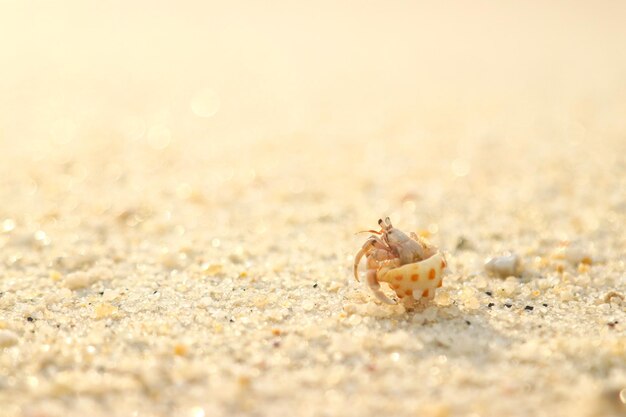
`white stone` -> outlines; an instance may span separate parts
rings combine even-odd
[[[515,254],[507,254],[509,255],[495,257],[488,259],[485,265],[485,270],[492,274],[503,278],[516,275],[519,271],[519,267],[520,263],[519,256]]]

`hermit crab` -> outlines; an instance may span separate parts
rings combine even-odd
[[[437,287],[442,287],[443,271],[447,265],[443,254],[435,247],[414,233],[406,234],[393,226],[388,216],[385,220],[379,219],[380,231],[372,230],[367,231],[373,233],[354,257],[354,276],[359,281],[358,268],[362,257],[366,256],[366,282],[376,298],[385,304],[396,304],[383,293],[380,287],[380,282],[386,282],[395,292],[399,298],[408,300],[433,299]]]

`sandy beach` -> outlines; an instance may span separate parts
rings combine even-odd
[[[389,4],[271,2],[267,4],[135,2],[0,2],[0,358],[0,417],[422,416],[426,417],[491,416],[609,417],[626,415],[626,56],[623,6],[608,0],[593,6],[580,2],[478,4],[393,2]],[[397,228],[424,236],[445,253],[449,269],[433,301],[412,307],[383,305],[351,274],[354,257],[380,217],[389,216]],[[511,253],[521,261],[517,272],[498,276],[485,271],[486,259]]]

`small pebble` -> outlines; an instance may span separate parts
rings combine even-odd
[[[84,288],[90,285],[91,281],[90,276],[86,273],[82,271],[71,273],[67,275],[64,281],[64,285],[71,290],[75,290]]]
[[[592,263],[592,259],[591,254],[589,250],[579,245],[569,245],[564,250],[564,256],[567,261],[576,266],[582,263],[588,265]]]
[[[96,305],[94,309],[95,317],[96,319],[100,319],[109,317],[116,313],[118,308],[108,303],[101,303],[97,305]]]
[[[477,291],[472,288],[467,287],[462,290],[461,295],[461,300],[464,306],[470,310],[474,310],[480,307],[479,301],[477,297]]]
[[[15,229],[16,223],[13,219],[9,218],[6,218],[1,224],[0,231],[6,233],[7,233]]]
[[[490,258],[485,264],[485,270],[490,273],[497,276],[503,278],[516,275],[519,271],[520,262],[518,255],[514,254],[510,254],[508,255]]]
[[[120,290],[118,289],[106,289],[102,294],[102,299],[105,301],[110,301],[114,300],[120,296]]]
[[[246,389],[250,387],[251,383],[252,382],[250,377],[246,376],[240,376],[237,380],[238,385],[242,388]]]
[[[18,342],[18,337],[13,331],[7,330],[0,330],[0,347],[10,347],[16,345]]]
[[[476,298],[474,298],[465,302],[464,306],[469,309],[472,310],[478,309],[480,306],[479,300]]]
[[[169,269],[178,269],[184,267],[184,262],[188,256],[186,254],[168,250],[166,248],[161,255],[161,264],[165,267]]]
[[[202,267],[202,271],[205,275],[209,276],[213,276],[217,275],[221,273],[224,267],[220,264],[203,264]]]
[[[62,277],[61,273],[60,272],[55,270],[51,270],[49,273],[49,275],[50,279],[54,282],[60,281]]]
[[[173,350],[175,355],[178,356],[184,356],[187,354],[188,350],[187,346],[186,346],[183,344],[176,344]]]
[[[571,301],[575,299],[575,294],[572,288],[572,286],[568,286],[557,290],[554,292],[558,293],[559,298],[563,301]]]
[[[435,301],[438,305],[443,306],[448,306],[452,304],[453,302],[452,298],[450,297],[449,293],[445,292],[437,292],[435,296]]]
[[[355,326],[361,323],[363,317],[358,314],[352,314],[346,321],[346,323],[351,326]]]

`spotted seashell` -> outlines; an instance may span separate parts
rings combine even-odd
[[[402,298],[412,296],[415,300],[426,299],[432,299],[435,295],[436,289],[442,286],[443,272],[447,265],[444,255],[440,252],[436,252],[435,254],[424,260],[408,264],[382,272],[377,278],[379,282],[386,282],[394,290],[398,297]]]

